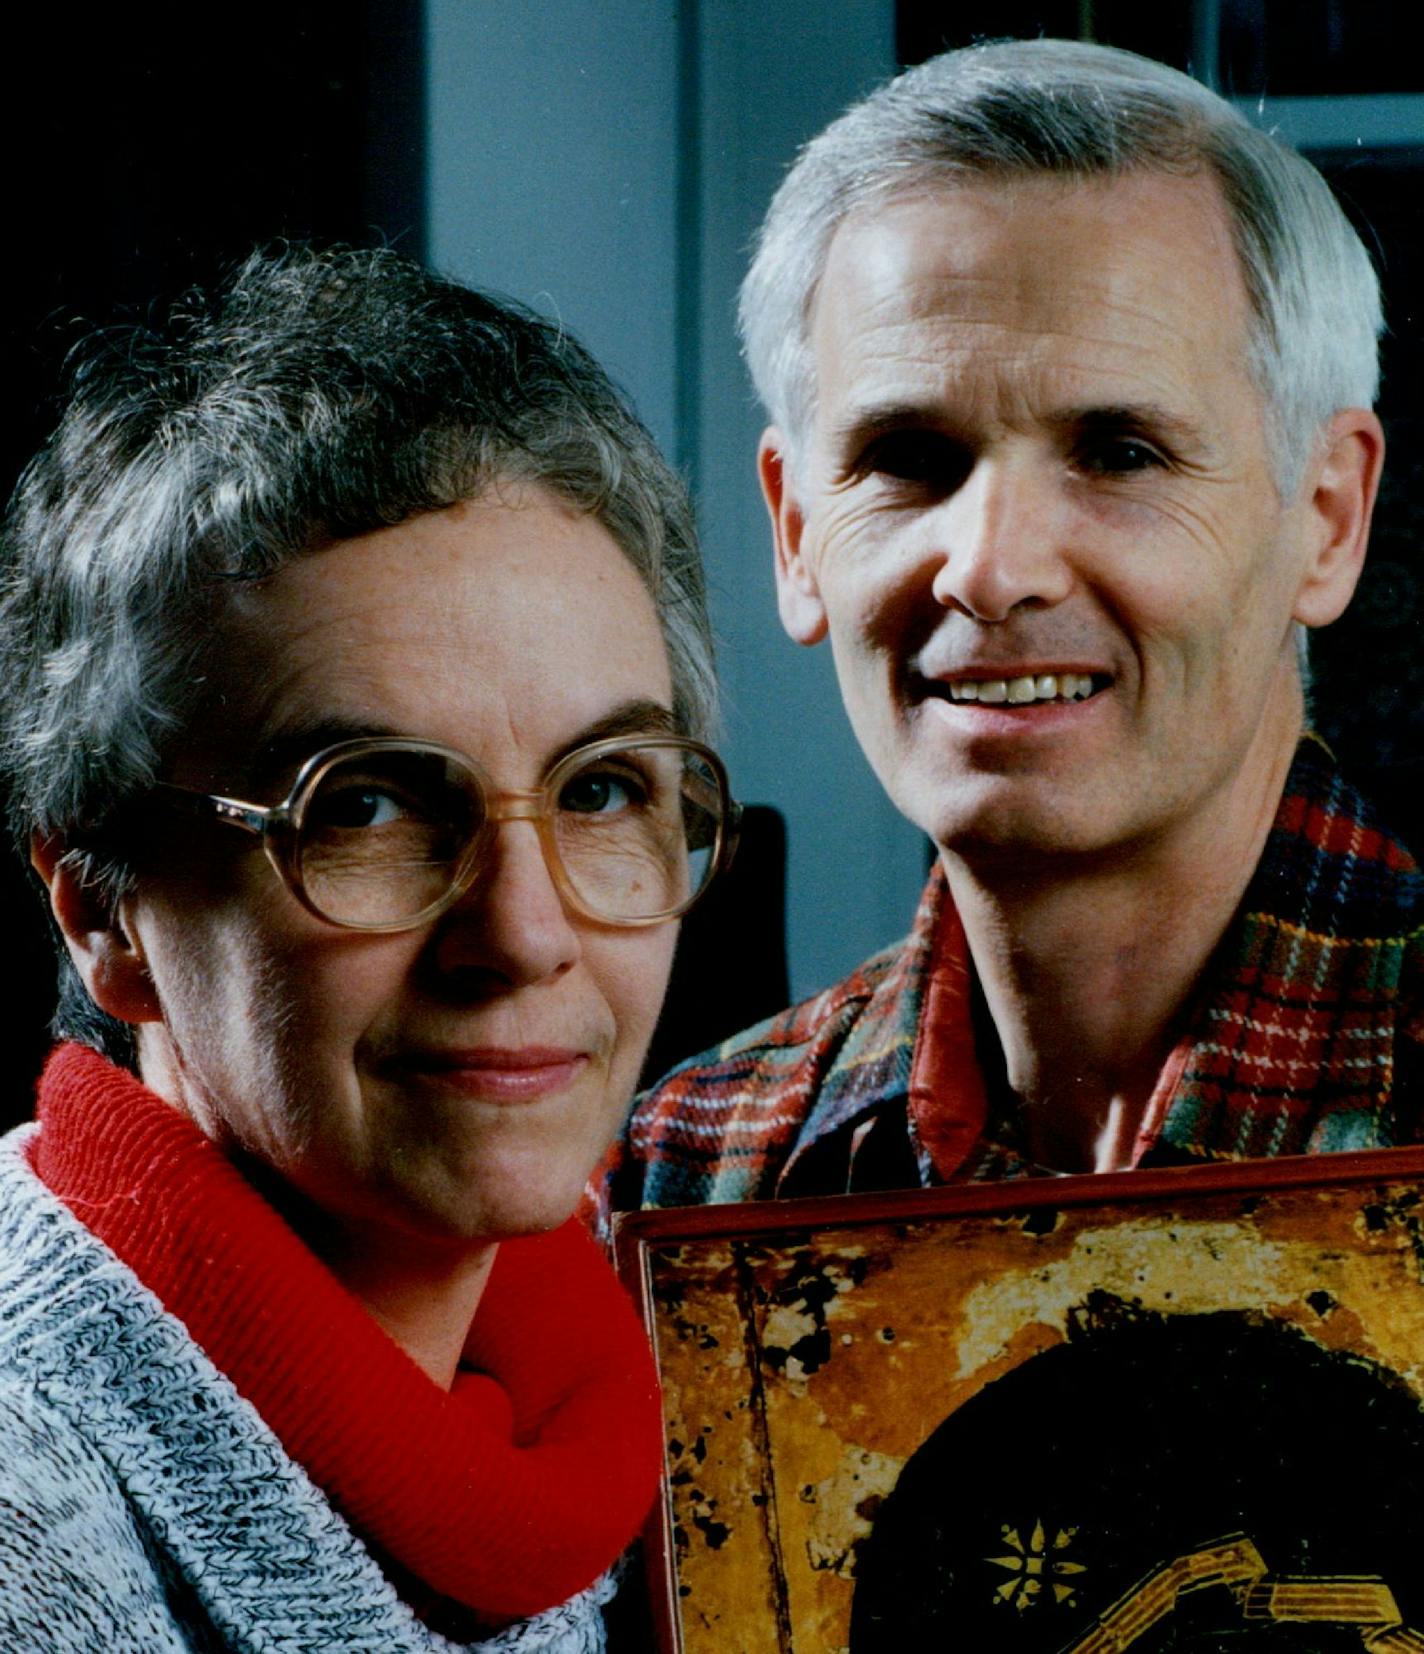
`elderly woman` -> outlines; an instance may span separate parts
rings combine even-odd
[[[726,856],[733,817],[720,764],[702,744],[713,701],[709,636],[693,534],[681,489],[601,372],[567,335],[379,252],[256,256],[211,304],[192,299],[161,331],[111,337],[80,369],[59,432],[24,477],[6,523],[0,685],[11,808],[65,943],[58,1047],[41,1082],[38,1119],[0,1149],[0,1646],[7,1650],[597,1649],[610,1568],[644,1516],[655,1485],[659,1430],[651,1359],[630,1307],[571,1212],[627,1106],[665,989],[676,925]]]

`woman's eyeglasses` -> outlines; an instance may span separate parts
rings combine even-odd
[[[162,783],[162,791],[181,795],[218,818],[260,836],[272,865],[298,900],[314,915],[337,926],[366,931],[399,931],[426,923],[445,911],[480,879],[500,821],[529,820],[539,832],[549,872],[569,912],[608,926],[639,927],[674,919],[689,910],[733,855],[740,809],[730,797],[726,773],[717,755],[699,743],[671,735],[602,739],[580,747],[551,765],[538,789],[499,793],[479,765],[456,749],[413,740],[373,737],[334,744],[305,761],[286,800],[272,808]]]

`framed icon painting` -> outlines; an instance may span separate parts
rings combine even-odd
[[[922,1649],[970,1654],[1152,1654],[1171,1649],[1424,1650],[1424,1150],[1410,1150],[626,1215],[616,1231],[620,1269],[643,1309],[662,1374],[666,1431],[665,1493],[647,1545],[663,1654],[863,1654]]]

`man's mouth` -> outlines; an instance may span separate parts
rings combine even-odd
[[[1109,679],[1105,676],[1074,672],[1060,672],[1009,677],[965,676],[932,680],[927,685],[929,693],[941,699],[999,705],[1028,705],[1040,702],[1071,702],[1085,700],[1107,686]]]

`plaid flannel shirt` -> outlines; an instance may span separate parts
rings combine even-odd
[[[1268,842],[1236,916],[1209,964],[1185,1029],[1158,1083],[1161,1100],[1139,1164],[1246,1158],[1390,1146],[1424,1139],[1419,1076],[1424,1030],[1421,962],[1424,939],[1424,875],[1318,743],[1307,737],[1297,753]],[[610,1186],[614,1207],[670,1206],[1031,1174],[1012,1114],[968,1096],[937,1093],[930,1109],[961,1127],[955,1163],[947,1166],[911,1102],[911,1079],[944,925],[958,926],[942,873],[935,869],[907,940],[868,962],[843,982],[676,1069],[637,1103]]]

